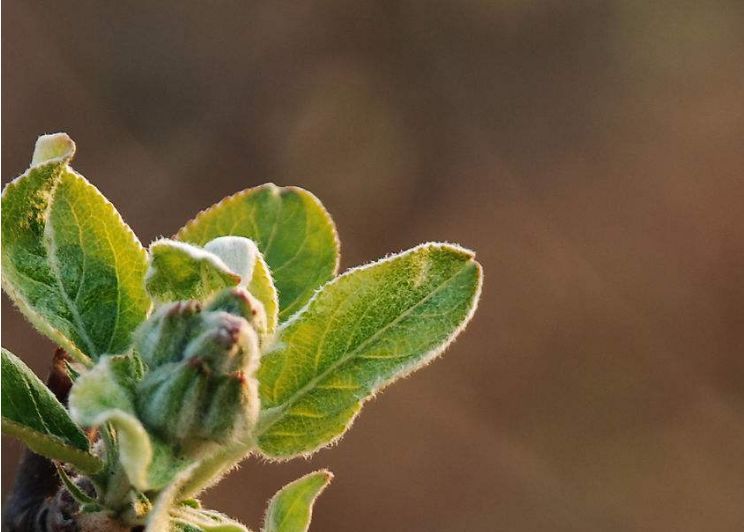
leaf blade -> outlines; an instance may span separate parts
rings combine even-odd
[[[237,285],[240,281],[240,277],[215,255],[198,247],[167,239],[160,239],[150,245],[150,262],[145,279],[146,288],[152,297],[162,302],[193,299],[202,300],[220,289]]]
[[[249,532],[248,528],[236,521],[216,511],[204,509],[197,509],[182,505],[176,508],[171,511],[171,520],[176,523],[197,528],[199,530],[205,532]]]
[[[70,464],[82,472],[88,474],[94,474],[100,471],[104,465],[100,459],[87,452],[81,451],[62,442],[53,436],[34,430],[6,418],[2,418],[2,433],[11,436],[20,440],[35,453],[49,458]]]
[[[141,360],[132,353],[126,355],[106,356],[91,369],[78,378],[71,389],[69,400],[71,417],[83,426],[98,427],[109,424],[116,429],[118,458],[132,485],[141,490],[159,489],[168,484],[181,470],[190,465],[189,461],[175,454],[173,449],[154,435],[149,434],[136,413],[134,396],[137,384],[143,377],[144,371]]]
[[[102,465],[98,458],[89,453],[89,443],[83,431],[75,424],[65,408],[35,374],[16,356],[2,347],[2,428],[4,433],[17,437],[34,451],[45,456],[72,464],[82,471],[90,472],[97,471]]]
[[[225,199],[200,213],[177,233],[176,239],[199,245],[204,245],[215,238],[229,235],[240,236],[254,240],[270,268],[279,294],[280,320],[285,320],[303,306],[317,289],[334,275],[338,266],[338,240],[335,228],[330,216],[317,198],[305,190],[295,187],[278,187],[270,183],[240,192]]]
[[[325,470],[320,470],[304,476],[286,485],[273,496],[268,506],[264,522],[263,532],[304,532],[308,530],[312,515],[313,506],[316,499],[329,484],[333,478],[332,472]]]
[[[74,303],[80,318],[80,328],[85,330],[91,339],[93,356],[121,353],[130,345],[132,332],[146,316],[150,306],[150,300],[144,288],[144,279],[147,266],[146,253],[139,241],[109,201],[91,184],[80,175],[66,168],[55,194],[45,234],[52,262],[58,262],[67,271],[60,270],[61,292],[75,293]],[[76,255],[79,269],[72,270],[66,263]],[[75,225],[70,224],[71,219],[77,220]]]
[[[145,317],[150,305],[143,283],[146,266],[145,251],[111,204],[85,179],[71,170],[67,165],[74,152],[74,145],[67,135],[55,135],[48,139],[40,138],[35,155],[36,164],[6,187],[2,195],[2,253],[3,286],[25,315],[40,331],[62,346],[76,359],[87,364],[105,352],[122,352],[128,344],[133,328]],[[67,139],[73,147],[65,151],[54,145],[61,139]],[[57,157],[50,160],[43,159],[52,155]]]
[[[262,416],[258,432],[258,446],[263,453],[272,457],[284,458],[312,452],[333,441],[343,434],[368,398],[392,381],[421,367],[441,353],[466,325],[475,310],[481,287],[481,269],[470,251],[444,244],[425,244],[403,253],[366,266],[349,271],[324,287],[303,310],[281,328],[276,348],[263,357],[259,373]]]

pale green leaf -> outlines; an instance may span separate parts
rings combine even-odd
[[[123,352],[130,343],[132,331],[144,318],[150,305],[143,283],[146,267],[145,251],[111,204],[87,181],[69,168],[68,163],[74,152],[74,144],[65,134],[40,137],[34,157],[35,164],[24,174],[7,185],[2,196],[2,260],[3,286],[22,311],[39,330],[61,345],[77,360],[87,363],[103,354]]]
[[[275,457],[288,457],[311,452],[335,440],[346,430],[365,400],[390,382],[423,366],[443,351],[464,327],[474,312],[481,286],[481,269],[470,251],[448,244],[425,244],[408,251],[350,271],[325,286],[299,314],[280,328],[275,348],[264,356],[258,373],[262,411],[258,432],[258,445],[264,454]]]
[[[228,237],[216,238],[205,245],[205,249],[220,257],[229,267],[241,277],[241,286],[246,288],[263,304],[267,320],[267,331],[270,335],[275,331],[278,321],[279,306],[277,292],[267,264],[262,255],[253,241],[243,237]]]
[[[169,483],[178,472],[190,463],[174,455],[172,449],[153,435],[149,434],[136,415],[134,396],[136,386],[144,374],[140,359],[133,354],[104,357],[90,370],[79,377],[72,387],[69,398],[71,416],[83,426],[98,427],[108,423],[115,429],[118,449],[118,458],[132,485],[141,490],[158,489]]]
[[[221,289],[238,285],[241,278],[234,272],[217,256],[201,248],[173,240],[161,239],[150,245],[150,262],[145,281],[148,292],[155,299],[161,302],[192,299],[203,300],[213,293]]]
[[[58,162],[68,162],[74,155],[76,147],[74,141],[65,133],[50,134],[44,135],[37,138],[31,164],[33,166],[45,163]]]
[[[184,482],[181,491],[181,496],[184,498],[194,497],[205,489],[219,482],[224,474],[233,467],[250,453],[254,445],[252,441],[240,441],[233,444],[223,446],[202,459],[192,473],[189,479]]]
[[[238,522],[216,511],[204,509],[196,509],[188,506],[180,505],[171,510],[171,521],[177,525],[194,527],[198,530],[204,532],[249,532],[245,526]]]
[[[328,470],[321,470],[309,474],[287,485],[274,495],[269,504],[264,522],[263,532],[307,532],[312,516],[313,505],[316,499],[332,480],[333,476]]]
[[[35,374],[17,357],[3,348],[2,353],[2,385],[1,389],[2,401],[2,432],[18,438],[35,452],[44,456],[71,464],[81,471],[92,474],[102,466],[101,461],[89,452],[89,443],[83,431],[75,424],[65,408]]]
[[[145,532],[169,532],[181,529],[172,520],[171,512],[181,500],[180,493],[182,485],[189,479],[194,469],[198,466],[198,462],[188,466],[176,474],[172,480],[158,495],[154,505],[147,517]]]
[[[279,296],[280,320],[285,320],[301,308],[318,288],[334,276],[338,265],[339,246],[335,228],[329,215],[317,198],[305,190],[295,187],[278,187],[272,184],[267,184],[234,194],[200,213],[177,233],[177,239],[199,245],[203,245],[218,237],[231,235],[249,238],[256,243],[270,269]]]
[[[153,450],[149,435],[135,414],[132,393],[137,376],[131,373],[131,364],[125,356],[103,358],[90,370],[79,377],[71,389],[69,400],[70,410],[73,418],[83,426],[96,427],[109,423],[116,431],[119,454],[119,459],[131,483],[140,490],[148,489],[148,469],[152,461]]]

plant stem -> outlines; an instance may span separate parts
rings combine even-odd
[[[256,446],[252,440],[248,442],[243,442],[227,447],[220,451],[216,452],[209,458],[203,460],[180,490],[180,498],[186,498],[194,497],[203,490],[219,481],[226,472],[237,466],[239,462],[250,454]]]
[[[131,488],[129,480],[118,458],[118,446],[113,431],[109,423],[101,428],[101,436],[106,448],[107,463],[108,465],[105,471],[105,490],[100,497],[102,505],[107,508],[117,511],[123,509],[127,502],[127,497]]]

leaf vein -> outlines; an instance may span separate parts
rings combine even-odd
[[[433,297],[450,284],[460,275],[468,270],[464,267],[446,279],[424,297],[412,305],[398,316],[392,321],[377,331],[371,336],[350,352],[343,355],[322,372],[311,379],[308,383],[293,394],[282,403],[281,407],[287,409],[299,400],[333,372],[354,358],[356,354],[361,351],[376,340],[390,328],[393,327],[404,319],[417,308]],[[266,433],[270,427],[280,420],[282,416],[277,416],[261,427],[257,431],[257,435],[260,436]]]

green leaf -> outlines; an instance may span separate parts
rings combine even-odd
[[[248,289],[263,305],[266,314],[268,334],[273,334],[278,324],[278,318],[279,306],[277,292],[269,269],[262,255],[253,241],[243,237],[233,237],[229,236],[216,238],[205,245],[205,249],[220,257],[229,267],[241,277],[241,285]]]
[[[180,531],[185,532],[248,532],[247,528],[241,524],[218,512],[194,506],[192,501],[183,501],[182,487],[191,477],[194,471],[198,467],[198,463],[194,463],[179,472],[158,496],[152,510],[147,518],[146,532]]]
[[[69,168],[68,163],[74,153],[74,144],[64,133],[40,137],[34,156],[34,166],[5,187],[2,197],[2,260],[3,286],[29,320],[43,333],[62,346],[76,359],[87,364],[105,353],[122,353],[129,345],[132,331],[145,317],[150,305],[143,283],[146,267],[146,252],[111,204],[87,181]]]
[[[216,511],[204,509],[196,509],[181,505],[171,510],[171,521],[187,530],[189,526],[193,527],[202,532],[248,532],[248,529],[243,525]]]
[[[269,504],[265,518],[264,527],[264,532],[307,532],[311,520],[313,505],[316,499],[332,480],[333,476],[328,470],[321,470],[309,474],[287,485],[274,495]]]
[[[481,286],[481,269],[469,250],[446,244],[425,244],[408,251],[350,271],[325,286],[300,313],[280,328],[274,350],[263,356],[258,374],[262,409],[258,433],[258,446],[267,456],[288,457],[312,452],[338,438],[349,426],[365,401],[384,386],[426,364],[443,351],[464,327],[475,310]]]
[[[250,453],[253,447],[253,441],[242,441],[230,445],[226,445],[221,447],[200,460],[190,476],[183,484],[181,490],[181,496],[185,498],[193,497],[197,495],[205,489],[218,483],[224,474],[232,468]]]
[[[158,489],[170,483],[175,475],[191,463],[173,454],[172,449],[158,438],[148,433],[136,415],[134,396],[136,385],[144,377],[142,363],[135,354],[103,357],[92,369],[80,376],[71,389],[69,400],[71,415],[80,425],[96,427],[109,423],[116,431],[118,450],[118,458],[132,485],[141,490]]]
[[[230,235],[246,237],[255,242],[270,268],[279,296],[280,320],[285,320],[301,308],[316,290],[335,275],[338,266],[339,246],[335,228],[329,215],[317,198],[305,190],[295,187],[278,187],[272,183],[246,190],[229,197],[200,213],[177,233],[175,238],[201,246],[218,237]]]
[[[136,416],[132,397],[133,387],[138,377],[133,370],[134,365],[126,356],[104,357],[90,370],[79,377],[71,389],[69,402],[72,418],[83,426],[96,427],[109,423],[116,431],[119,453],[119,459],[131,483],[140,490],[148,489],[148,469],[152,461],[153,450],[149,435]]]
[[[172,520],[171,513],[178,503],[180,499],[180,493],[181,487],[190,477],[194,469],[198,466],[198,462],[187,467],[175,475],[172,481],[158,495],[152,510],[147,517],[147,521],[145,532],[169,532],[175,530],[190,530],[187,528],[179,528]]]
[[[161,302],[196,299],[203,300],[213,293],[221,289],[238,285],[241,278],[235,273],[217,256],[201,248],[173,240],[161,239],[150,245],[150,263],[145,281],[147,290],[153,298]]]
[[[14,355],[3,348],[2,353],[2,432],[17,437],[35,452],[44,456],[71,464],[81,471],[88,473],[93,473],[100,469],[102,464],[98,458],[89,453],[89,443],[84,433],[73,421],[64,407],[38,377]]]

